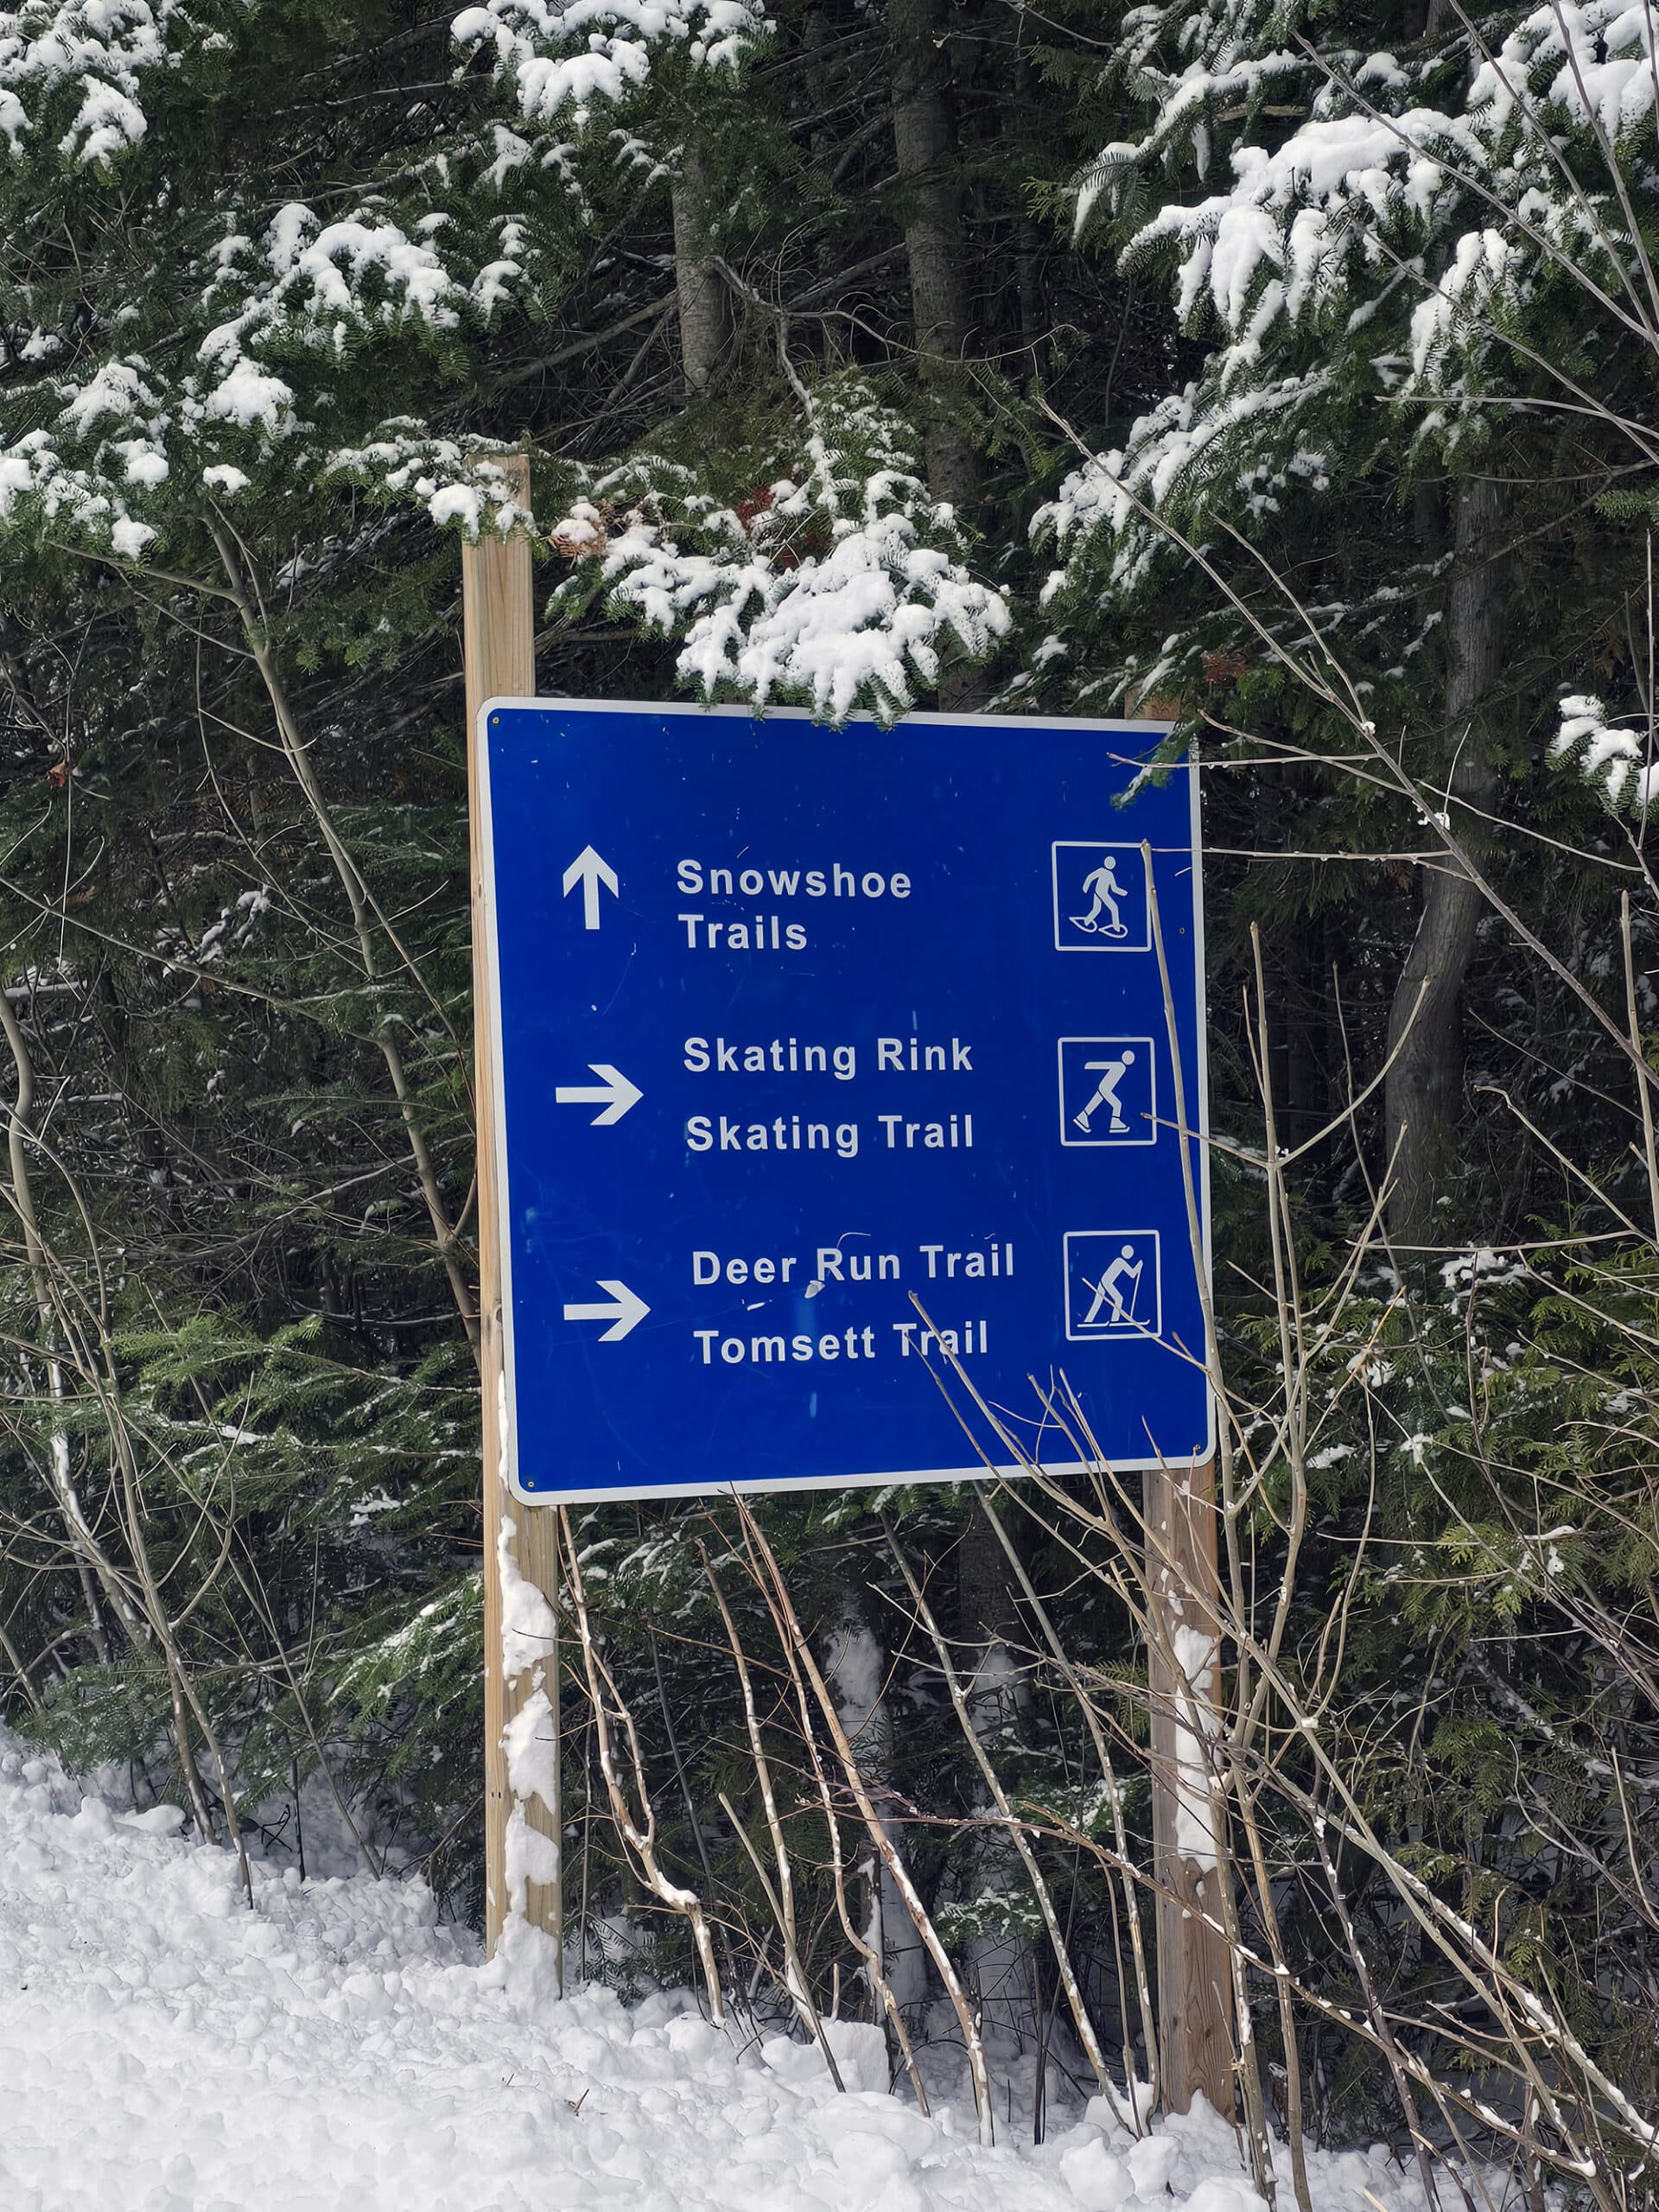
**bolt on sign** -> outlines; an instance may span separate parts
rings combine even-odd
[[[1160,726],[932,715],[828,730],[801,715],[661,705],[493,700],[481,713],[486,895],[493,1011],[509,1479],[533,1503],[963,1478],[985,1473],[936,1376],[966,1412],[965,1377],[1031,1455],[1058,1471],[1076,1464],[1077,1445],[1045,1421],[1039,1395],[1065,1378],[1103,1455],[1121,1470],[1205,1459],[1213,1446],[1200,1281],[1209,1246],[1198,776],[1185,760],[1154,766]]]

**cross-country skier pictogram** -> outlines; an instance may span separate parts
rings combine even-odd
[[[1136,1057],[1133,1047],[1125,1047],[1120,1056],[1113,1059],[1084,1062],[1085,1072],[1099,1073],[1102,1078],[1084,1108],[1071,1118],[1076,1128],[1090,1135],[1093,1115],[1103,1104],[1110,1108],[1109,1132],[1115,1135],[1128,1134],[1130,1126],[1122,1113],[1117,1089],[1128,1068],[1134,1065]]]
[[[1065,1233],[1065,1335],[1073,1341],[1099,1344],[1158,1340],[1164,1325],[1159,1232],[1154,1230],[1119,1229],[1109,1230],[1071,1231]]]
[[[1127,1243],[1121,1247],[1119,1255],[1102,1274],[1095,1287],[1093,1301],[1082,1324],[1085,1328],[1096,1325],[1111,1327],[1135,1322],[1135,1306],[1141,1286],[1144,1263],[1135,1258],[1134,1245]],[[1102,1320],[1101,1307],[1109,1300],[1111,1310]],[[1128,1285],[1127,1299],[1123,1285]]]
[[[1125,938],[1128,932],[1121,918],[1120,902],[1129,894],[1117,877],[1116,856],[1109,852],[1103,855],[1101,863],[1086,876],[1081,888],[1092,900],[1087,914],[1070,916],[1072,925],[1090,935],[1096,934],[1115,939]],[[1109,917],[1103,923],[1100,918],[1103,908]]]

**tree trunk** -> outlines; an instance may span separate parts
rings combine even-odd
[[[926,460],[930,490],[966,518],[977,498],[979,474],[976,449],[951,403],[972,330],[969,257],[957,175],[957,152],[944,7],[939,0],[888,0],[888,25],[893,49],[893,128],[897,168],[906,206],[906,233],[919,377],[927,404]]]
[[[1006,1737],[1018,1732],[1030,1698],[1014,1572],[995,1532],[986,1516],[971,1510],[957,1550],[959,1665],[964,1680],[970,1726],[996,1767],[1006,1765]],[[1044,2006],[1037,1942],[1018,1931],[1001,1936],[977,1935],[964,1946],[968,1975],[985,2028],[1024,2053],[1041,2041]],[[981,1790],[976,1809],[986,1822],[969,1856],[959,1894],[968,1900],[987,1893],[1024,1893],[1029,1887],[1007,1834],[996,1827],[990,1796]]]
[[[855,1580],[842,1589],[839,1618],[826,1648],[823,1672],[842,1727],[854,1749],[870,1799],[895,1843],[901,1841],[902,1822],[893,1791],[893,1722],[886,1692],[891,1656],[871,1619],[866,1589]],[[925,2002],[927,1988],[927,1958],[890,1869],[873,1853],[867,1862],[870,1910],[862,1916],[868,1938],[880,1955],[880,1970],[900,2009],[913,2009]],[[879,1993],[872,1984],[873,2017],[883,2018]],[[889,1828],[887,1815],[892,1807],[896,1813]]]
[[[973,1510],[963,1530],[957,1552],[958,1614],[969,1653],[969,1705],[982,1741],[1017,1720],[1028,1698],[1021,1665],[1014,1653],[1021,1635],[1014,1574],[996,1535],[986,1517]]]
[[[709,251],[708,233],[712,188],[707,147],[693,136],[683,150],[681,174],[672,193],[677,292],[683,379],[689,398],[702,396],[712,380],[731,336],[730,301],[727,288]]]
[[[1386,1125],[1391,1162],[1389,1222],[1395,1243],[1405,1247],[1431,1246],[1441,1240],[1437,1204],[1447,1193],[1455,1161],[1463,1069],[1461,1027],[1463,986],[1483,906],[1482,894],[1463,866],[1448,856],[1427,864],[1420,925],[1394,994],[1388,1041],[1394,1061],[1386,1084]],[[1452,578],[1447,607],[1445,797],[1427,793],[1428,804],[1449,808],[1453,836],[1474,855],[1483,851],[1497,783],[1482,726],[1482,712],[1501,674],[1505,641],[1505,579],[1498,548],[1508,504],[1506,487],[1488,480],[1470,479],[1459,486],[1455,499]]]

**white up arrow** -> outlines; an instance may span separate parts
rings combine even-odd
[[[610,1295],[610,1303],[566,1303],[563,1307],[563,1319],[574,1322],[607,1320],[613,1325],[602,1332],[599,1342],[618,1341],[627,1336],[652,1310],[641,1299],[620,1281],[599,1279],[598,1287]]]
[[[618,876],[589,843],[563,873],[563,895],[568,896],[579,880],[582,886],[584,926],[588,931],[596,931],[601,927],[599,894],[601,884],[614,896],[619,895]]]
[[[588,1064],[592,1072],[601,1079],[599,1085],[560,1085],[556,1088],[556,1103],[598,1104],[604,1109],[593,1117],[592,1127],[609,1127],[621,1119],[642,1097],[642,1091],[613,1065],[602,1064]]]

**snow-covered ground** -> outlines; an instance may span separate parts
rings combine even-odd
[[[469,1936],[442,1925],[422,1885],[359,1877],[302,1882],[296,1871],[257,1866],[251,1912],[232,1855],[181,1840],[176,1812],[124,1813],[0,1735],[0,2212],[518,2212],[518,2207],[642,2212],[1260,2212],[1238,2167],[1232,2132],[1205,2113],[1140,2145],[1089,2118],[1043,2144],[980,2148],[960,2110],[927,2120],[887,2089],[874,2031],[841,2029],[849,2094],[837,2095],[817,2051],[779,2040],[757,2047],[709,2027],[685,1999],[658,1997],[632,2008],[590,1990],[560,2004],[481,1960]],[[1421,2212],[1414,2186],[1379,2154],[1317,2160],[1318,2212]]]

